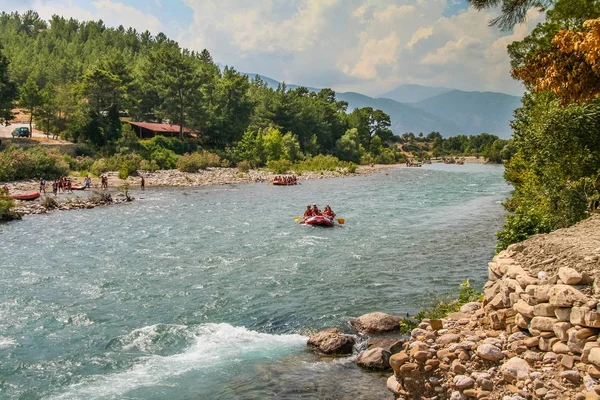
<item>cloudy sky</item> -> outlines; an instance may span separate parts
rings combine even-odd
[[[162,32],[189,48],[199,50],[207,47],[217,62],[234,66],[241,71],[262,74],[281,81],[315,87],[331,87],[339,91],[356,91],[375,96],[404,83],[441,86],[466,90],[496,91],[519,95],[523,92],[521,85],[510,77],[506,45],[526,36],[541,19],[541,15],[531,14],[527,24],[518,26],[511,32],[501,32],[488,26],[487,22],[496,14],[476,11],[467,7],[465,0],[0,0],[0,10],[9,12],[33,9],[46,19],[55,14],[82,20],[102,19],[107,26],[131,26],[141,31],[148,30],[154,34]]]

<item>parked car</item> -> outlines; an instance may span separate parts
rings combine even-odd
[[[11,133],[13,137],[30,137],[31,135],[31,133],[28,127],[21,127],[17,128]]]

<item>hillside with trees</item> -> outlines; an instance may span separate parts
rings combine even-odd
[[[231,67],[216,65],[207,49],[197,52],[184,49],[161,33],[155,36],[124,27],[108,28],[100,21],[79,21],[54,15],[49,22],[42,20],[36,12],[0,14],[0,41],[4,46],[0,51],[0,119],[9,120],[11,108],[18,106],[28,117],[30,126],[77,144],[77,157],[48,154],[38,149],[26,150],[11,148],[0,154],[0,159],[17,160],[0,166],[0,182],[44,175],[48,178],[72,170],[98,174],[115,169],[124,177],[138,170],[179,169],[191,172],[210,166],[239,166],[243,169],[267,166],[279,174],[291,170],[344,168],[352,171],[358,163],[403,163],[408,158],[424,159],[433,155],[468,154],[488,156],[495,161],[501,161],[500,151],[508,144],[494,136],[482,136],[484,145],[473,144],[476,140],[466,136],[445,139],[438,133],[432,136],[408,134],[402,137],[393,134],[390,116],[381,109],[390,109],[408,125],[419,119],[436,119],[427,112],[386,99],[377,99],[375,108],[365,95],[348,93],[341,97],[330,89],[318,90],[264,81],[259,75],[251,77]],[[156,137],[150,140],[140,140],[128,124],[123,124],[123,118],[140,122],[164,122],[180,126],[178,138]],[[349,111],[347,98],[356,105]],[[49,164],[41,170],[37,164]]]
[[[47,22],[31,11],[23,14],[0,14],[0,40],[4,46],[2,53],[11,62],[2,64],[6,74],[19,88],[18,105],[32,115],[36,125],[43,129],[58,133],[61,137],[109,153],[114,152],[116,143],[123,136],[119,115],[127,114],[134,121],[167,121],[180,126],[180,140],[186,128],[200,132],[200,146],[224,153],[235,163],[235,146],[245,138],[267,130],[277,130],[283,138],[287,133],[299,150],[291,153],[300,158],[323,154],[332,154],[349,159],[345,147],[354,136],[358,142],[352,144],[369,148],[372,137],[379,136],[387,150],[391,135],[389,117],[378,110],[359,109],[347,114],[347,104],[337,99],[334,91],[326,88],[316,93],[301,87],[289,89],[282,85],[271,89],[261,79],[251,79],[230,67],[218,68],[207,50],[196,52],[180,48],[178,44],[159,33],[155,38],[148,33],[122,28],[107,28],[101,21],[81,22],[56,16]],[[354,156],[350,161],[359,162]],[[391,157],[396,161],[396,153]]]

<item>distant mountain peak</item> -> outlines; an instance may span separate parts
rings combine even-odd
[[[414,84],[401,84],[394,89],[377,96],[380,98],[387,98],[404,103],[415,103],[450,91],[454,89],[442,87],[431,87]]]
[[[446,137],[461,134],[479,134],[484,132],[497,135],[503,138],[509,138],[511,133],[509,122],[515,108],[520,107],[520,98],[502,93],[491,92],[465,91],[441,87],[430,87],[412,84],[403,84],[390,91],[375,98],[356,92],[336,92],[337,99],[348,102],[348,112],[356,108],[369,107],[380,109],[390,115],[392,123],[392,131],[399,135],[409,132],[426,134],[436,130]],[[270,88],[277,88],[280,82],[269,77],[258,74],[240,72],[252,79],[258,75]],[[287,89],[294,89],[300,86],[293,84],[286,84]],[[306,87],[311,91],[317,92],[322,89]]]

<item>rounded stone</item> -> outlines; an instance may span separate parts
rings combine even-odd
[[[480,358],[491,361],[498,361],[504,358],[504,355],[501,350],[497,347],[491,344],[484,343],[477,347],[476,353]]]

